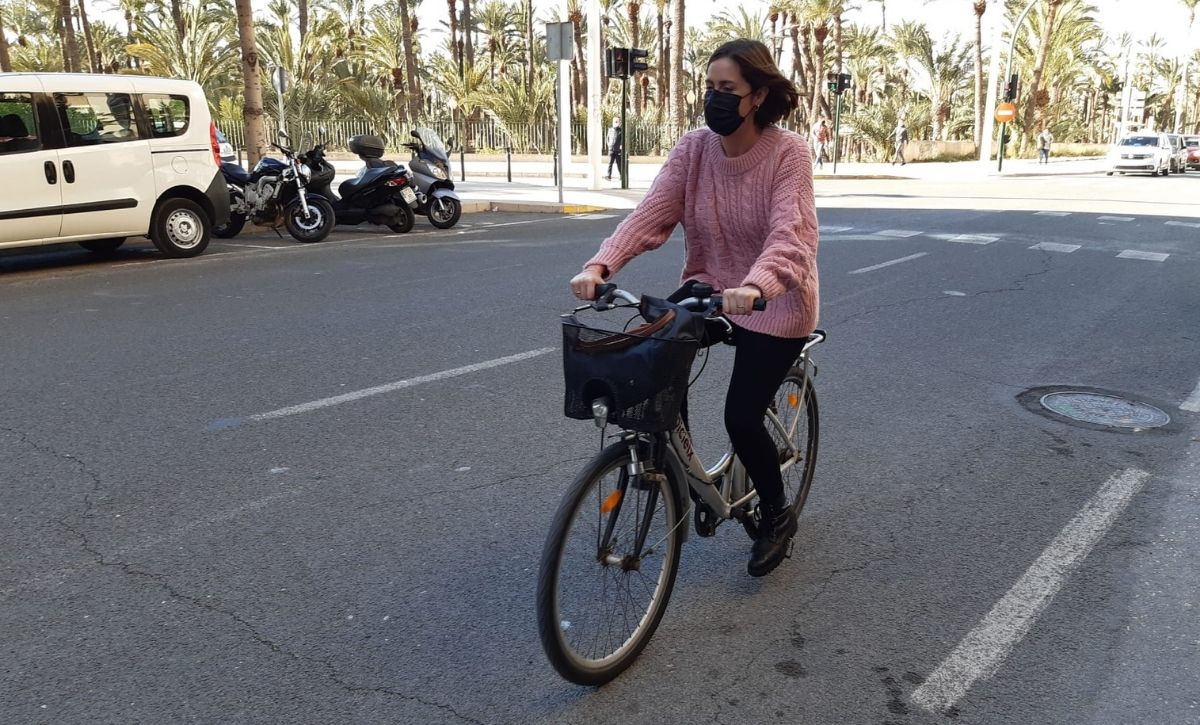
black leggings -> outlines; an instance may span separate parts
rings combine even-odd
[[[744,466],[764,505],[777,511],[787,506],[779,464],[778,448],[764,424],[765,413],[777,390],[803,348],[805,338],[780,338],[736,327],[732,339],[736,351],[724,412],[725,425],[734,451]],[[686,426],[688,419],[686,397],[681,412]]]

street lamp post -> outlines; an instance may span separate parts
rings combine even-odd
[[[1012,30],[1006,66],[1005,78],[1011,78],[1013,60],[1013,56],[1018,32],[1027,16],[1039,0],[1030,0],[1014,24]],[[1006,131],[1008,122],[1001,123],[1000,142],[998,156],[998,171],[1002,171],[1006,142]]]

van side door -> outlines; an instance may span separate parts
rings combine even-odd
[[[137,121],[131,85],[104,80],[115,76],[103,76],[97,79],[85,79],[88,85],[105,84],[101,89],[52,93],[65,138],[64,147],[60,153],[63,175],[63,219],[61,233],[63,240],[82,237],[121,237],[147,234],[156,198],[149,147],[145,132]]]
[[[59,236],[62,217],[62,177],[53,118],[39,81],[32,77],[10,76],[3,79],[0,91],[0,165],[6,189],[0,196],[0,247],[17,245],[40,240],[53,240]]]

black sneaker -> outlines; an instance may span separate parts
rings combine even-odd
[[[756,577],[764,576],[774,570],[786,558],[790,556],[793,538],[797,531],[798,522],[790,506],[777,513],[764,507],[762,520],[760,524],[759,536],[752,546],[751,556],[746,569],[750,575]]]

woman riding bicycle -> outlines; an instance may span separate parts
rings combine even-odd
[[[573,293],[581,299],[594,300],[596,289],[637,255],[662,246],[681,222],[687,239],[682,294],[694,283],[706,283],[723,293],[723,312],[733,317],[735,357],[723,415],[732,446],[754,484],[761,501],[762,526],[751,552],[747,571],[753,576],[763,576],[782,563],[798,525],[786,501],[775,442],[762,423],[769,403],[818,322],[817,227],[810,152],[803,137],[774,125],[797,108],[798,91],[776,66],[765,44],[740,38],[722,45],[709,59],[705,99],[706,128],[687,133],[672,150],[647,195],[570,282]],[[772,301],[766,311],[751,315],[753,302],[760,297]]]

